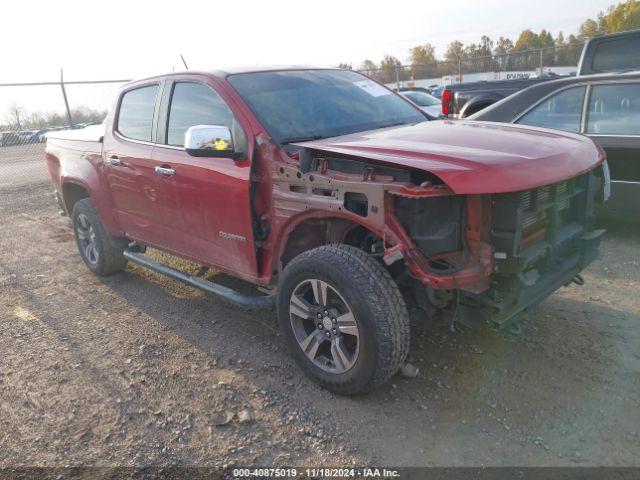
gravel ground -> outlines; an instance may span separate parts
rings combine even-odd
[[[522,334],[516,336],[487,327],[451,332],[446,322],[419,320],[412,325],[412,357],[420,372],[414,379],[395,376],[389,384],[365,397],[341,398],[319,389],[302,375],[286,352],[273,313],[246,313],[202,293],[130,264],[124,272],[104,279],[93,277],[80,260],[67,219],[58,215],[49,184],[37,182],[17,187],[0,186],[0,352],[0,467],[31,466],[289,465],[342,466],[348,465],[447,466],[640,465],[640,240],[637,230],[617,228],[604,240],[604,256],[585,272],[586,285],[563,288],[524,318]]]

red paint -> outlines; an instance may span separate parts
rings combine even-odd
[[[558,182],[591,170],[601,163],[604,157],[595,143],[581,135],[544,129],[487,122],[435,121],[414,125],[371,131],[298,144],[321,151],[370,159],[386,163],[428,171],[436,175],[457,194],[487,194],[526,190]]]
[[[401,252],[413,275],[435,288],[460,288],[472,291],[485,290],[493,267],[491,246],[487,243],[490,220],[489,197],[474,195],[522,190],[557,182],[592,169],[602,160],[602,154],[589,139],[577,135],[530,128],[475,122],[426,122],[422,124],[367,132],[301,144],[317,150],[427,171],[439,177],[446,185],[418,187],[404,184],[393,194],[420,197],[459,194],[471,195],[467,200],[467,238],[472,258],[457,259],[458,252],[451,252],[450,257],[465,263],[455,275],[440,275],[427,268],[424,259],[394,216],[392,194],[384,205],[384,226],[347,211],[296,210],[276,209],[272,198],[275,172],[283,165],[297,165],[298,160],[270,141],[265,130],[227,81],[224,72],[204,73],[190,72],[134,82],[123,89],[166,80],[186,80],[206,83],[217,91],[233,111],[248,136],[248,152],[245,159],[207,158],[192,157],[182,149],[125,140],[114,131],[114,116],[118,110],[119,99],[115,100],[107,121],[103,144],[73,137],[50,139],[47,144],[47,162],[50,174],[59,192],[64,195],[64,184],[79,185],[89,193],[108,232],[115,236],[126,236],[259,284],[274,283],[288,237],[301,222],[338,218],[364,227],[384,239],[388,256]],[[256,242],[251,213],[252,206],[260,224],[269,224],[271,230],[265,239]],[[176,169],[176,176],[164,177],[154,172],[155,165]],[[111,166],[104,162],[113,154],[119,157],[121,166]],[[250,181],[255,182],[254,203],[250,202]],[[225,232],[237,236],[233,240],[225,236]]]
[[[194,157],[181,150],[155,148],[152,162],[175,169],[176,175],[168,177],[156,176],[162,220],[168,245],[181,254],[197,258],[206,264],[211,264],[252,276],[256,274],[256,264],[254,251],[252,227],[249,216],[250,208],[249,187],[250,164],[247,160],[236,161],[226,158]],[[219,232],[225,232],[244,237],[244,241],[232,240],[222,237]]]
[[[157,176],[154,172],[155,163],[152,158],[153,146],[144,144],[130,142],[122,139],[116,135],[106,134],[104,142],[104,154],[106,161],[111,157],[117,157],[120,162],[120,166],[113,166],[106,162],[102,166],[102,173],[112,197],[112,206],[118,220],[119,230],[126,233],[129,238],[136,240],[144,240],[158,246],[170,246],[166,244],[164,228],[162,222],[157,183]]]

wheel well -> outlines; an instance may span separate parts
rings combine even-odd
[[[294,258],[304,252],[323,245],[338,243],[354,246],[363,249],[367,238],[379,238],[363,226],[351,220],[339,218],[330,218],[326,219],[312,219],[306,220],[297,225],[291,232],[288,237],[280,258],[282,268]]]
[[[84,198],[89,198],[90,196],[87,190],[83,187],[73,183],[65,183],[63,186],[62,196],[66,211],[70,215],[76,202]]]

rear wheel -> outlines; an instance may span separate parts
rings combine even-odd
[[[122,270],[125,266],[127,261],[123,254],[126,244],[124,240],[110,238],[107,234],[90,199],[86,198],[77,201],[73,207],[72,218],[76,242],[81,256],[88,268],[96,275],[108,275]]]
[[[388,273],[375,259],[353,247],[341,245],[320,247],[302,254],[290,262],[283,272],[278,290],[277,306],[280,325],[294,358],[303,371],[317,383],[323,387],[340,394],[359,394],[388,380],[400,367],[408,352],[409,342],[409,320],[406,306],[397,286]]]

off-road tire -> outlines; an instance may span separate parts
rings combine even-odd
[[[76,242],[81,256],[88,268],[96,275],[104,276],[112,274],[123,270],[128,260],[122,255],[127,245],[126,240],[109,237],[100,220],[97,212],[92,202],[88,197],[77,201],[74,205],[71,216],[73,225]],[[93,235],[95,250],[98,253],[96,261],[91,261],[86,254],[79,233],[79,219],[82,215],[82,220],[86,219],[93,230]]]
[[[377,260],[355,247],[344,245],[327,245],[305,252],[296,257],[286,266],[280,278],[277,295],[277,309],[280,327],[286,342],[296,362],[306,375],[322,387],[338,394],[347,395],[361,394],[386,382],[401,366],[409,351],[410,329],[409,316],[405,302],[396,284],[385,269]],[[349,305],[357,323],[359,334],[359,352],[353,366],[343,373],[329,373],[318,367],[304,352],[293,330],[290,312],[291,297],[295,289],[306,279],[318,279],[331,285]]]

